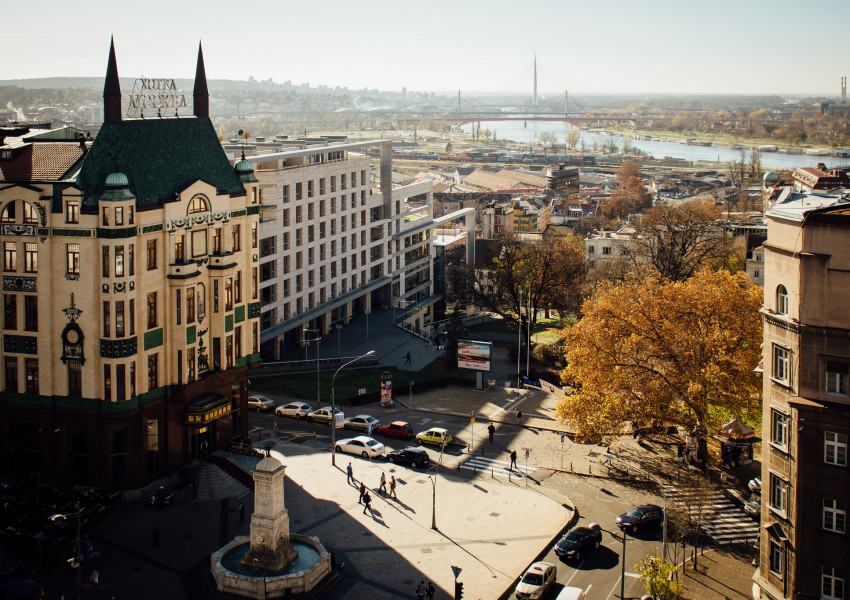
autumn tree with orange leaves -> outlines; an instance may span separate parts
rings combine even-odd
[[[603,284],[583,306],[583,317],[567,333],[567,367],[561,378],[576,386],[577,391],[564,399],[558,407],[558,416],[584,436],[592,437],[621,432],[630,421],[645,425],[657,422],[682,426],[700,438],[700,456],[705,456],[710,407],[726,409],[731,415],[739,416],[751,400],[760,393],[759,377],[753,372],[761,359],[762,325],[759,309],[762,303],[762,291],[749,283],[746,274],[704,270],[684,282],[670,282],[657,278],[628,280],[620,284]]]

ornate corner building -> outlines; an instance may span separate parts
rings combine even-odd
[[[133,488],[170,474],[197,457],[247,435],[247,370],[259,360],[259,184],[247,160],[231,166],[209,118],[209,101],[203,59],[199,50],[194,92],[194,115],[177,116],[183,99],[152,80],[153,96],[130,98],[130,107],[142,107],[141,118],[124,118],[114,46],[110,50],[104,90],[104,123],[95,140],[60,140],[49,135],[9,137],[0,142],[0,243],[3,247],[2,392],[0,396],[0,469],[8,475],[25,476],[34,473],[41,479],[114,488]]]
[[[847,510],[850,499],[850,475],[847,450],[850,433],[850,397],[847,390],[850,371],[850,315],[845,304],[850,288],[850,205],[842,190],[792,192],[788,190],[765,214],[769,232],[764,246],[763,441],[762,472],[762,504],[759,566],[754,575],[754,598],[768,600],[815,598],[845,600],[850,569],[850,539],[848,535]]]

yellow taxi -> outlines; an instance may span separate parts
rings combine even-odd
[[[428,430],[420,433],[416,435],[417,442],[421,444],[425,443],[440,446],[450,444],[453,440],[451,435],[445,428],[432,428]]]

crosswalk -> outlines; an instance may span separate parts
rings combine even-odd
[[[482,471],[505,477],[511,476],[517,478],[522,478],[526,475],[530,475],[537,469],[534,467],[527,467],[523,465],[518,461],[515,469],[510,469],[510,461],[500,460],[477,456],[471,458],[460,465],[459,468],[476,471]]]
[[[730,543],[752,541],[756,539],[759,533],[759,523],[751,518],[722,494],[719,490],[682,488],[678,488],[674,486],[664,486],[664,493],[668,500],[694,517],[701,514],[699,519],[703,531],[718,543]]]

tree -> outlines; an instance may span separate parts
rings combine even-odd
[[[620,219],[651,206],[651,196],[643,182],[638,165],[627,159],[621,165],[616,172],[617,187],[611,194],[610,198],[602,204],[601,208],[603,215],[610,219]]]
[[[578,310],[584,293],[585,269],[584,253],[581,240],[573,236],[557,236],[550,234],[543,234],[539,241],[527,241],[513,233],[502,233],[494,240],[499,252],[485,268],[469,267],[467,271],[468,289],[472,291],[476,303],[501,316],[509,323],[530,320],[532,328],[536,322],[538,310],[534,310],[526,317],[528,306],[555,309],[563,316]]]
[[[558,416],[584,436],[593,437],[622,431],[625,423],[680,425],[700,438],[700,456],[705,457],[705,438],[710,428],[709,408],[721,408],[734,416],[741,416],[753,397],[758,397],[760,386],[754,370],[761,359],[762,325],[759,310],[762,303],[762,291],[749,283],[745,273],[703,270],[685,282],[668,281],[655,277],[642,280],[631,279],[619,284],[603,283],[583,306],[583,318],[567,332],[567,368],[561,379],[574,381],[580,386],[579,391],[564,398],[558,406]]]
[[[543,132],[538,135],[538,143],[542,145],[544,149],[544,155],[546,154],[547,148],[551,148],[554,144],[556,140],[556,138],[554,134],[550,132]]]
[[[665,559],[653,554],[637,564],[635,569],[648,595],[655,599],[674,600],[683,592],[683,585],[671,578],[678,568]]]
[[[623,253],[637,266],[648,265],[662,278],[677,281],[683,281],[691,277],[704,265],[727,256],[732,252],[731,243],[726,237],[717,221],[720,216],[720,209],[707,197],[676,205],[657,205],[649,210],[636,228],[636,236],[628,243],[622,245]]]
[[[574,150],[581,140],[581,136],[578,130],[573,129],[568,132],[565,140],[568,146],[573,150]]]

